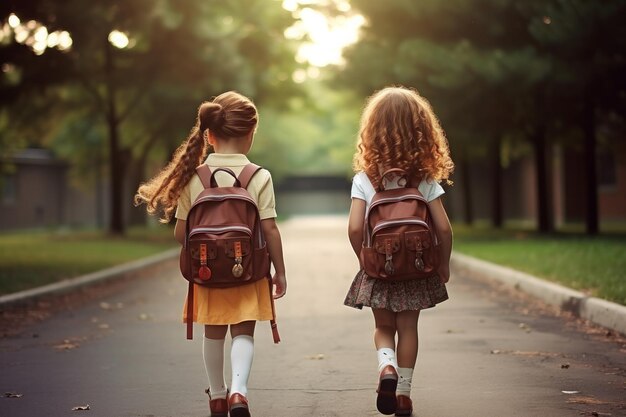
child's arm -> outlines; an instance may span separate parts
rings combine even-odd
[[[352,200],[349,217],[348,230],[349,239],[352,247],[358,259],[363,243],[363,230],[366,207],[366,201],[356,198],[352,198]]]
[[[450,275],[449,265],[453,239],[452,229],[446,212],[440,197],[436,199],[428,203],[438,238],[439,238],[441,262],[438,271],[438,275],[443,283],[447,283],[449,279]]]
[[[274,218],[268,218],[261,221],[261,226],[266,240],[271,261],[274,266],[275,272],[274,276],[272,279],[275,289],[274,298],[277,299],[282,297],[285,295],[287,286],[284,259],[283,258],[282,242],[280,233]]]
[[[182,245],[184,244],[186,227],[186,222],[185,220],[177,219],[175,226],[174,236],[175,236],[176,241],[177,241]]]

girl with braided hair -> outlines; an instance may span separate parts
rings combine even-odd
[[[187,317],[187,306],[183,311],[183,322],[191,321],[204,324],[203,354],[208,381],[209,406],[212,416],[250,417],[247,396],[247,384],[252,364],[254,348],[253,337],[256,322],[273,319],[271,295],[275,299],[282,297],[286,291],[286,280],[281,238],[276,222],[275,200],[271,176],[267,170],[261,169],[250,180],[247,190],[258,205],[262,228],[275,274],[272,278],[275,290],[270,296],[265,280],[259,280],[246,285],[224,288],[212,288],[196,285],[194,291],[193,317]],[[135,197],[135,203],[146,203],[148,214],[162,212],[161,221],[167,224],[174,215],[176,219],[175,237],[182,244],[185,238],[185,223],[192,203],[204,188],[195,168],[204,163],[213,171],[218,168],[228,168],[238,175],[250,162],[246,156],[252,146],[258,121],[257,109],[250,99],[232,91],[220,95],[199,107],[196,123],[189,136],[176,151],[170,163],[154,178],[140,186]],[[228,390],[224,377],[224,352],[225,336],[229,329],[232,338],[231,353],[232,382]],[[230,185],[233,178],[222,172],[217,172],[215,176],[219,186]],[[208,154],[212,147],[213,153]]]

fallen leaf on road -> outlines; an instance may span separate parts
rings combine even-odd
[[[568,398],[567,402],[570,403],[585,404],[600,405],[607,404],[607,402],[591,397],[587,396],[576,396],[574,397]]]
[[[4,395],[5,398],[20,398],[24,395],[12,392],[5,392]]]
[[[580,392],[581,391],[571,390],[562,390],[561,392],[568,395],[579,394]]]
[[[307,359],[314,360],[323,360],[325,357],[325,355],[320,353],[320,354],[313,355],[306,357]]]
[[[124,306],[122,302],[119,302],[114,305],[110,303],[106,302],[101,302],[100,304],[100,308],[102,308],[104,310],[116,310],[124,308]]]
[[[502,351],[498,349],[494,349],[489,352],[492,354],[500,354],[501,352]]]
[[[69,339],[65,339],[63,342],[57,345],[53,346],[55,349],[62,350],[70,350],[80,347],[79,343],[76,342]]]
[[[84,405],[80,406],[76,406],[72,408],[72,411],[85,411],[90,410],[90,406],[88,405]]]

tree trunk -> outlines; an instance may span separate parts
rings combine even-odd
[[[474,221],[474,217],[472,204],[471,191],[471,176],[469,166],[468,156],[467,151],[464,150],[463,155],[461,159],[460,166],[462,184],[463,196],[463,200],[464,220],[466,225],[471,226]]]
[[[586,193],[586,216],[585,220],[586,226],[586,233],[589,235],[596,235],[599,231],[598,189],[597,180],[596,145],[595,122],[595,110],[591,91],[590,87],[586,87],[583,100],[583,114],[581,119],[584,136],[584,145],[586,180],[585,189]]]
[[[536,176],[537,198],[537,226],[539,232],[546,233],[553,231],[553,226],[552,217],[550,211],[549,180],[548,161],[548,155],[546,143],[546,129],[544,124],[540,122],[535,127],[532,139],[535,160]]]
[[[501,149],[502,141],[499,135],[494,138],[492,145],[492,170],[493,180],[492,187],[493,185],[492,202],[492,223],[494,228],[501,228],[503,225],[503,203],[502,199],[503,173],[501,161]]]
[[[115,71],[112,53],[112,47],[109,42],[105,39],[105,63],[106,85],[106,112],[109,141],[110,175],[111,186],[110,191],[110,195],[111,199],[109,233],[117,235],[123,235],[125,230],[123,218],[122,202],[123,192],[123,181],[125,168],[123,158],[121,157],[119,141],[119,127],[117,111],[115,99],[115,88],[113,77]]]

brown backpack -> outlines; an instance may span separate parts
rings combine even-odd
[[[379,190],[374,196],[365,216],[363,246],[360,253],[360,263],[368,276],[391,281],[402,281],[429,277],[435,275],[439,264],[439,249],[437,237],[431,217],[428,203],[416,187],[406,181],[407,177],[405,171],[398,169],[390,169],[382,175]],[[391,173],[405,179],[405,184],[403,188],[384,190],[383,181]]]
[[[187,339],[193,339],[193,318],[194,284],[209,287],[225,288],[247,284],[267,278],[273,314],[271,325],[275,343],[280,342],[275,320],[269,255],[262,229],[257,205],[246,189],[251,179],[262,168],[253,164],[246,165],[238,177],[230,168],[218,168],[213,171],[204,164],[195,169],[205,189],[197,197],[190,208],[186,222],[185,241],[180,254],[180,267],[182,274],[189,282],[187,301]],[[218,187],[214,174],[221,171],[229,174],[235,179],[232,187]]]

